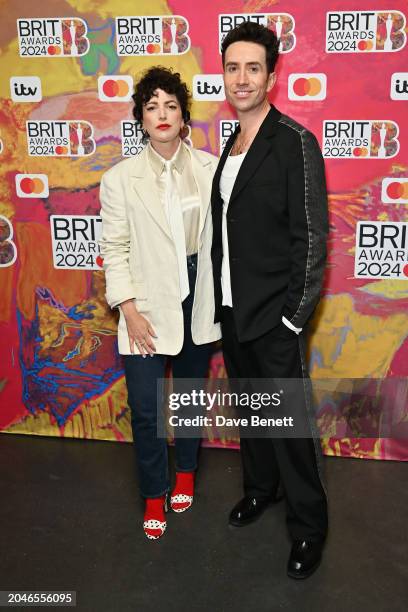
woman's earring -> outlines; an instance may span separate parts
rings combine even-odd
[[[189,132],[188,126],[185,124],[181,127],[180,132],[180,138],[183,140],[188,136]]]

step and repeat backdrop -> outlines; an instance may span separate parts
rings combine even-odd
[[[405,0],[311,1],[216,0],[211,2],[186,0],[45,0],[39,4],[16,0],[0,4],[1,67],[0,90],[0,326],[1,350],[0,391],[0,429],[5,432],[125,441],[132,439],[121,360],[116,347],[116,320],[104,301],[104,276],[98,242],[101,231],[99,184],[103,172],[125,157],[137,155],[142,148],[140,127],[132,119],[130,99],[134,83],[143,70],[158,63],[179,70],[193,94],[189,139],[193,145],[218,155],[237,123],[232,110],[225,101],[219,44],[230,29],[245,20],[255,21],[275,30],[281,42],[277,84],[270,98],[276,106],[315,132],[326,160],[331,228],[324,296],[313,320],[309,354],[313,379],[362,379],[376,381],[405,378],[408,370],[408,262],[407,258],[408,142],[407,4]],[[337,437],[323,439],[326,454],[408,460],[408,440]],[[221,352],[215,352],[211,365],[211,377],[224,376]],[[237,439],[221,439],[212,431],[209,444],[236,446]],[[358,401],[352,408],[358,419]]]

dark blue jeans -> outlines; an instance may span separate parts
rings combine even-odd
[[[170,488],[166,439],[157,437],[157,420],[158,416],[157,395],[157,379],[164,378],[167,362],[171,360],[173,378],[204,378],[207,374],[213,344],[194,345],[191,334],[191,319],[197,268],[197,257],[193,256],[188,258],[188,266],[190,293],[182,304],[184,319],[184,341],[182,350],[178,355],[172,356],[157,354],[144,358],[139,355],[124,355],[125,374],[128,393],[128,402],[131,412],[131,422],[140,482],[140,492],[143,497],[153,498],[163,496]],[[189,439],[175,438],[176,471],[193,472],[197,467],[197,457],[200,444],[200,438]]]

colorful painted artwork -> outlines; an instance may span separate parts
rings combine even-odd
[[[270,98],[276,106],[316,134],[326,160],[330,215],[329,257],[322,301],[311,324],[310,358],[312,378],[359,378],[364,379],[405,378],[408,371],[408,143],[407,101],[408,97],[406,1],[396,0],[387,11],[379,0],[345,1],[222,0],[218,2],[105,0],[45,0],[40,6],[19,0],[1,4],[0,155],[0,268],[1,290],[0,325],[2,343],[0,379],[0,429],[5,432],[125,441],[132,438],[121,359],[116,348],[116,319],[104,300],[104,275],[97,242],[100,231],[99,183],[103,172],[124,157],[141,152],[140,133],[132,118],[132,85],[144,69],[159,63],[179,71],[193,92],[191,139],[193,145],[218,155],[234,124],[235,116],[223,97],[219,43],[230,28],[244,19],[253,19],[274,29],[282,41],[277,83]],[[368,458],[408,460],[408,439],[324,438],[325,454]],[[224,376],[221,353],[217,351],[211,364],[211,377]],[[229,446],[238,441],[213,438],[206,443]]]

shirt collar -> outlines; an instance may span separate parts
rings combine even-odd
[[[186,159],[186,154],[185,147],[181,140],[180,140],[178,148],[171,160],[165,160],[152,146],[150,141],[147,146],[148,151],[149,161],[156,175],[159,176],[165,171],[166,161],[170,161],[172,167],[176,169],[179,174],[182,174],[184,167]]]

